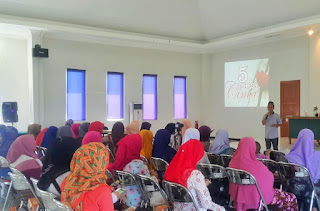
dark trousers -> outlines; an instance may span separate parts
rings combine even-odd
[[[274,151],[275,150],[278,150],[278,138],[273,138],[275,139],[265,139],[266,143],[266,146],[267,150],[271,148],[271,142],[273,146]]]

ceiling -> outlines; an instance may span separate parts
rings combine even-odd
[[[199,42],[206,42],[223,38],[241,33],[274,25],[320,14],[320,4],[319,0],[309,0],[305,1],[299,0],[270,0],[266,1],[250,0],[79,0],[0,0],[0,14],[5,15],[16,16],[74,24],[121,31],[187,40]]]

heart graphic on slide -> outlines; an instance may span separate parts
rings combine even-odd
[[[256,74],[256,79],[258,84],[261,89],[264,89],[268,87],[269,81],[269,74],[262,71],[258,71]]]

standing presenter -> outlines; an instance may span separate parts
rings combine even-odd
[[[266,146],[267,150],[271,149],[271,142],[273,146],[274,151],[275,150],[278,150],[279,135],[278,128],[279,127],[282,125],[282,121],[279,114],[275,113],[274,110],[274,104],[271,100],[268,104],[268,113],[267,113],[263,116],[262,123],[265,127],[265,136]]]

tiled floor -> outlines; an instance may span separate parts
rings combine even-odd
[[[280,140],[279,147],[279,151],[284,152],[286,154],[290,151],[293,146],[294,142],[295,144],[296,139],[292,139],[292,143],[290,145],[289,142],[289,138],[281,138]],[[230,146],[234,148],[237,148],[239,142],[231,142]],[[261,143],[260,141],[261,147],[261,151],[262,153],[265,149],[266,151],[265,143]],[[315,140],[315,150],[320,151],[320,146]]]

